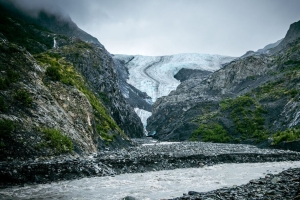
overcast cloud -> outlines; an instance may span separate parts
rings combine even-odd
[[[75,23],[84,30],[97,38],[106,47],[109,52],[116,54],[120,54],[163,55],[181,53],[202,53],[217,54],[233,56],[240,56],[249,50],[256,50],[276,41],[284,37],[291,23],[300,20],[300,0],[13,0],[26,5],[30,8],[48,7],[50,9],[55,9],[56,5],[69,14]]]

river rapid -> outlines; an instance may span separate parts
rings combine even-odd
[[[96,200],[116,200],[121,199],[127,196],[131,196],[140,200],[153,200],[174,198],[180,196],[189,191],[193,191],[204,192],[225,187],[231,187],[248,183],[250,180],[264,177],[268,174],[276,174],[289,168],[300,168],[300,161],[286,161],[283,162],[249,163],[233,164],[221,164],[210,166],[205,166],[201,168],[190,168],[141,173],[122,174],[120,175],[103,177],[83,178],[78,180],[64,181],[49,184],[27,185],[20,187],[13,187],[0,190],[0,199],[9,199],[13,200],[20,199],[51,199]]]

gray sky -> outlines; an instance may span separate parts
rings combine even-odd
[[[116,54],[164,55],[180,53],[202,53],[217,54],[233,56],[240,56],[249,50],[256,50],[276,41],[284,37],[291,23],[300,20],[300,0],[15,0],[34,7],[44,6],[51,7],[52,4],[56,4],[68,13],[76,24],[84,30],[97,38],[106,48],[110,52]]]

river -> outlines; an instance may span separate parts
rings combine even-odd
[[[126,196],[131,196],[141,200],[155,200],[172,198],[180,196],[184,193],[191,191],[203,192],[213,190],[224,187],[231,187],[235,185],[247,184],[250,180],[262,177],[269,173],[278,173],[289,168],[300,168],[300,161],[295,162],[278,162],[256,163],[230,164],[222,164],[211,166],[206,166],[202,168],[190,168],[141,173],[124,174],[111,177],[104,177],[84,178],[77,180],[57,182],[57,183],[33,185],[26,185],[22,187],[13,187],[0,190],[0,199],[9,199],[13,200],[20,199],[54,199],[93,200],[116,200],[121,199]]]

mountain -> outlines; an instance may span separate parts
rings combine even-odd
[[[176,90],[171,92],[168,96],[161,97],[154,103],[152,115],[148,120],[147,131],[155,133],[155,137],[161,140],[171,140],[175,141],[190,140],[197,140],[215,142],[248,143],[266,145],[285,145],[284,141],[292,141],[297,140],[300,136],[300,131],[298,127],[300,125],[299,108],[300,73],[299,69],[300,57],[300,41],[298,28],[300,21],[293,24],[282,41],[272,49],[268,50],[272,53],[260,54],[256,54],[236,59],[203,79],[201,76],[197,77],[193,77],[181,83]]]
[[[118,68],[120,74],[124,74],[123,78],[121,78],[121,89],[123,94],[135,109],[142,120],[143,124],[146,125],[146,120],[151,114],[152,105],[159,97],[168,95],[173,89],[174,91],[181,81],[173,77],[182,69],[196,69],[206,74],[216,70],[226,63],[231,61],[235,58],[226,56],[202,54],[190,53],[192,54],[181,54],[165,56],[144,56],[138,55],[134,56],[130,55],[113,55],[115,62],[119,63]]]
[[[254,52],[255,51],[249,51],[245,53],[245,54],[241,56],[241,58],[245,58],[245,57],[257,55],[264,54],[270,54],[271,52],[270,50],[275,48],[276,47],[281,43],[283,39],[278,40],[277,42],[266,45],[265,47]]]
[[[123,96],[118,85],[118,77],[113,59],[103,46],[93,37],[78,28],[70,18],[66,19],[44,11],[39,12],[38,17],[33,17],[17,9],[10,4],[0,4],[0,47],[1,51],[0,58],[0,153],[0,160],[12,159],[26,159],[30,157],[49,156],[63,154],[76,154],[83,155],[109,148],[122,147],[131,145],[130,137],[144,137],[143,125],[134,110]]]

